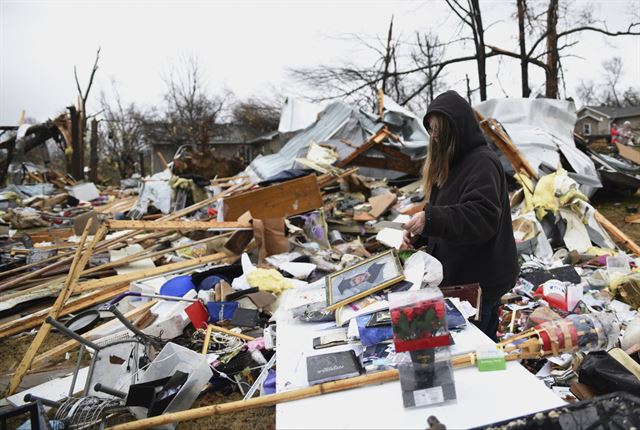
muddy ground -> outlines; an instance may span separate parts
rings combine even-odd
[[[255,430],[269,430],[275,428],[275,407],[269,407],[260,409],[245,411],[223,416],[204,418],[193,421],[181,423],[177,428],[184,429]],[[592,199],[592,204],[606,217],[634,240],[640,244],[640,224],[626,224],[623,219],[635,210],[640,211],[640,194],[628,197],[599,192]],[[0,344],[0,381],[4,387],[9,375],[16,367],[30,343],[33,335],[23,335],[3,340]],[[243,399],[239,393],[235,392],[228,395],[217,393],[208,393],[200,397],[193,407],[224,403]],[[47,338],[40,352],[50,349],[67,338],[57,333],[51,333]],[[75,365],[75,355],[71,355],[70,360],[66,360],[64,366],[67,367]]]

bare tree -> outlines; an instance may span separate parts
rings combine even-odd
[[[232,123],[240,128],[246,136],[246,138],[254,138],[264,134],[278,129],[281,108],[283,104],[282,100],[260,99],[256,97],[252,97],[235,103],[232,109],[231,118]]]
[[[434,33],[415,34],[416,42],[412,43],[402,40],[394,34],[393,18],[391,18],[385,40],[378,36],[372,42],[360,36],[351,35],[350,39],[368,50],[375,58],[372,65],[362,65],[349,62],[344,62],[338,65],[322,65],[314,67],[294,69],[290,70],[291,76],[311,89],[322,89],[321,95],[309,98],[316,101],[321,101],[339,98],[354,102],[364,107],[374,108],[378,101],[377,95],[379,89],[402,105],[406,105],[416,110],[423,109],[442,85],[444,65],[442,61],[447,43],[442,43]]]
[[[164,96],[165,104],[162,121],[170,140],[177,146],[184,144],[198,144],[202,145],[207,143],[217,124],[230,96],[229,92],[214,96],[209,94],[206,88],[206,81],[197,58],[192,56],[183,58],[176,68],[172,70],[164,80],[167,88]]]
[[[526,55],[527,64],[533,64],[542,68],[545,72],[545,96],[552,98],[559,98],[559,80],[562,72],[561,61],[563,57],[570,55],[567,50],[580,42],[574,37],[585,32],[592,32],[599,33],[607,37],[634,36],[640,35],[640,20],[637,16],[629,15],[627,24],[623,23],[618,30],[610,30],[606,21],[595,19],[591,3],[582,2],[578,4],[566,1],[548,0],[545,10],[528,14],[528,22],[534,34]],[[522,59],[523,54],[516,56]],[[508,53],[504,55],[515,56]],[[544,63],[539,62],[544,58]],[[539,49],[544,45],[545,49]]]
[[[78,94],[78,106],[68,106],[69,115],[71,123],[71,151],[66,152],[71,155],[68,161],[68,167],[70,167],[70,172],[75,179],[82,179],[84,176],[84,159],[85,145],[86,123],[88,116],[86,110],[86,106],[89,94],[97,71],[101,48],[98,48],[94,62],[87,85],[84,91],[81,88],[77,72],[77,67],[74,65],[74,76]]]
[[[484,34],[484,29],[479,0],[445,0],[448,6],[461,21],[466,26],[470,29],[475,50],[475,59],[477,67],[480,95],[482,101],[486,100],[487,94],[486,61],[487,57],[485,49]]]
[[[615,107],[636,106],[640,105],[640,88],[629,87],[622,93],[619,87],[620,81],[624,73],[622,61],[621,57],[614,57],[603,62],[602,65],[603,72],[601,80],[602,84],[597,84],[592,81],[581,81],[576,89],[577,93],[584,105],[595,105]]]
[[[608,90],[607,99],[611,100],[617,106],[621,106],[622,104],[618,94],[617,88],[623,71],[622,61],[621,57],[614,57],[611,59],[603,62],[602,66],[605,72],[605,79]]]
[[[138,159],[138,155],[144,147],[144,134],[145,124],[148,120],[145,113],[133,103],[123,104],[115,83],[112,83],[113,100],[109,101],[105,93],[101,94],[101,102],[102,114],[101,151],[104,162],[101,167],[110,166],[115,166],[121,180],[129,177],[136,172],[136,166]]]

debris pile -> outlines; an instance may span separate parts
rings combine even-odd
[[[202,159],[179,157],[160,174],[124,181],[120,190],[96,187],[93,183],[42,182],[0,189],[1,230],[0,339],[18,336],[31,346],[3,381],[9,413],[68,428],[144,428],[273,404],[400,378],[405,408],[455,400],[454,371],[446,382],[433,377],[440,361],[453,369],[475,366],[482,371],[510,371],[505,361],[520,361],[560,397],[586,399],[620,389],[639,394],[640,288],[638,246],[589,204],[589,196],[601,184],[592,160],[577,148],[562,122],[573,120],[555,101],[497,101],[478,108],[478,116],[488,140],[511,168],[513,230],[521,261],[520,278],[512,291],[503,297],[497,350],[472,324],[479,316],[483,293],[479,285],[441,286],[443,265],[424,251],[402,249],[402,225],[425,207],[419,176],[429,138],[419,119],[383,95],[377,114],[366,113],[340,102],[328,106],[313,124],[296,134],[278,153],[257,158],[239,175],[188,175]],[[429,341],[433,360],[424,368],[417,365],[423,357],[397,349],[397,340],[409,332]],[[191,408],[201,393],[239,391],[244,400],[217,407]],[[402,294],[434,289],[426,307],[416,300],[406,309],[390,303]],[[40,348],[53,328],[68,339],[47,351]],[[416,393],[426,388],[445,387],[440,399],[419,400]],[[26,376],[44,372],[57,376],[49,382],[32,384]],[[500,118],[518,106],[539,116]],[[464,350],[467,335],[485,344],[484,349]],[[599,372],[594,359],[618,368],[612,373]],[[609,234],[630,250],[625,253]]]

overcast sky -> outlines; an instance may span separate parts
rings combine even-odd
[[[300,92],[288,80],[286,68],[339,62],[342,58],[369,65],[372,55],[343,38],[348,33],[365,35],[385,34],[391,16],[395,15],[395,27],[400,37],[409,37],[417,30],[434,29],[444,41],[451,37],[456,21],[449,13],[443,0],[411,1],[198,1],[24,1],[0,0],[0,125],[15,125],[22,109],[30,117],[43,121],[54,116],[77,99],[72,67],[77,64],[81,82],[84,88],[98,46],[102,48],[96,83],[90,96],[89,111],[97,109],[100,90],[110,91],[112,80],[117,81],[122,99],[146,106],[160,105],[164,84],[162,78],[183,55],[198,56],[212,92],[227,87],[240,97],[268,93],[273,86],[286,95]],[[593,33],[582,33],[578,39],[581,43],[570,50],[578,57],[564,59],[568,95],[572,95],[580,79],[598,80],[602,74],[601,62],[614,56],[622,56],[624,60],[624,77],[621,87],[640,86],[640,37],[609,38]],[[514,18],[515,0],[480,0],[485,24],[498,22],[487,31],[486,42],[516,51],[517,26]],[[489,97],[518,96],[520,92],[518,60],[490,59],[488,73]],[[610,29],[619,29],[632,8],[640,8],[640,2],[608,0],[595,3],[596,16],[606,20]],[[455,90],[464,91],[463,79],[466,72],[476,81],[475,63],[466,63],[450,70],[446,80]],[[533,90],[541,90],[543,83],[543,75],[531,66]],[[446,55],[473,54],[471,45]],[[580,0],[570,0],[579,6],[588,2]]]

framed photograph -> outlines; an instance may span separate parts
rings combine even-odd
[[[362,298],[372,293],[383,289],[404,279],[404,274],[396,254],[393,249],[363,261],[355,265],[326,276],[327,310],[332,310]]]

